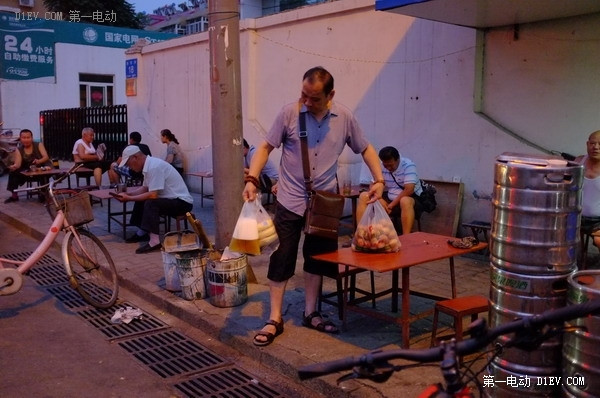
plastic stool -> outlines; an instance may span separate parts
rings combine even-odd
[[[435,303],[432,331],[431,342],[430,346],[433,347],[435,345],[435,341],[437,330],[439,311],[453,317],[454,321],[455,339],[458,341],[462,340],[463,330],[462,321],[465,316],[471,316],[471,321],[475,321],[477,318],[477,314],[489,311],[489,302],[487,297],[476,295],[471,296],[457,297],[457,298],[440,301]]]

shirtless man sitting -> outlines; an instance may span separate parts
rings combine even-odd
[[[593,244],[600,249],[600,129],[590,134],[586,143],[587,149],[587,154],[577,158],[576,161],[584,166],[584,179],[582,189],[582,205],[581,230],[587,234],[592,234],[593,238]]]

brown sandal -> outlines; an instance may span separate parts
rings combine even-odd
[[[335,334],[339,333],[339,329],[337,327],[333,322],[324,320],[322,315],[317,311],[316,311],[305,317],[303,312],[303,318],[302,325],[309,328],[322,332],[331,334]],[[315,318],[321,318],[321,322],[315,325],[312,324],[312,320]]]
[[[271,344],[277,336],[281,335],[284,331],[283,320],[281,322],[277,322],[273,320],[268,320],[264,326],[271,325],[275,327],[276,331],[273,335],[273,333],[261,330],[256,333],[253,340],[254,345],[259,346],[266,346]],[[257,340],[258,336],[266,337],[266,340]]]

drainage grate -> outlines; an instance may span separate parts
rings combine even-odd
[[[25,261],[33,252],[29,251],[29,252],[14,253],[8,254],[3,254],[2,257],[16,261]],[[52,264],[60,263],[59,261],[50,256],[46,254],[36,263],[37,265]]]
[[[29,272],[28,276],[40,285],[44,286],[61,285],[68,283],[68,278],[64,266],[60,264],[53,264],[41,266],[37,265],[33,268]]]
[[[61,262],[48,255],[44,255],[28,272],[29,277],[40,285],[45,286],[64,284],[68,282],[65,269]],[[1,256],[15,261],[25,261],[33,252],[22,252],[20,253],[14,253],[3,255]]]
[[[60,301],[69,309],[86,308],[91,306],[86,302],[83,299],[75,289],[71,285],[67,284],[66,285],[62,285],[47,287],[46,290],[53,295]]]
[[[204,373],[190,380],[175,384],[174,387],[189,397],[202,397],[206,398],[229,397],[258,397],[262,398],[279,397],[283,398],[284,396],[271,388],[261,383],[250,375],[239,369],[240,368],[230,367]]]
[[[115,305],[107,309],[85,309],[76,313],[83,318],[109,338],[109,340],[146,333],[167,328],[168,326],[158,319],[153,317],[144,311],[142,319],[135,319],[128,324],[112,324],[111,319],[117,309],[129,307],[136,307],[126,302]]]
[[[162,377],[165,378],[209,370],[217,366],[223,366],[226,361],[214,353],[180,333],[172,330],[169,330],[161,332],[143,336],[130,340],[117,343],[127,351],[132,354],[140,361]]]

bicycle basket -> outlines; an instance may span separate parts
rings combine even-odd
[[[55,196],[60,208],[65,214],[66,219],[70,225],[77,226],[93,221],[94,217],[91,204],[90,197],[87,191],[82,191],[74,195],[64,194],[58,194]],[[56,206],[52,202],[48,204],[49,212],[53,220],[56,216],[57,212]]]

